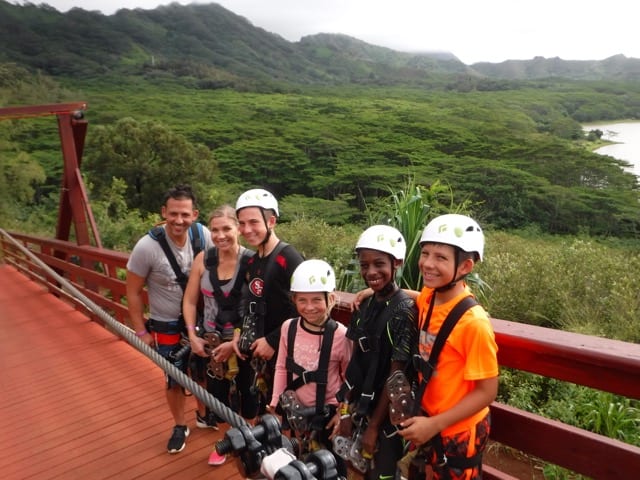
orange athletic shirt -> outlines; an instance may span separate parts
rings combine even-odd
[[[487,313],[482,306],[478,305],[466,311],[460,319],[447,339],[439,357],[438,362],[421,400],[422,409],[432,416],[452,408],[468,393],[474,389],[475,381],[498,376],[497,347],[492,326]],[[464,292],[443,305],[434,305],[427,333],[423,329],[433,290],[425,287],[421,291],[417,301],[419,324],[419,352],[423,358],[428,358],[437,334],[447,315],[460,300],[471,293],[467,286]],[[446,428],[441,434],[447,436],[469,429],[481,420],[488,412],[488,406],[472,416]]]

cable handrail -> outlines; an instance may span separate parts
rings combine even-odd
[[[27,248],[14,239],[8,232],[0,227],[0,234],[10,242],[55,281],[59,283],[62,289],[73,301],[77,302],[97,316],[127,342],[150,359],[166,373],[176,380],[179,384],[193,394],[217,415],[236,428],[248,425],[247,421],[224,404],[196,382],[136,336],[134,330],[119,322],[67,280],[56,272]]]
[[[636,344],[531,325],[514,321],[491,318],[499,348],[498,359],[501,368],[509,368],[624,396],[630,399],[640,400],[640,344]],[[491,437],[494,441],[542,460],[594,478],[627,478],[629,472],[640,471],[640,447],[574,427],[566,423],[545,418],[495,401],[491,406],[493,423]],[[90,299],[108,311],[124,325],[130,323],[127,306],[125,272],[129,254],[115,251],[17,232],[10,232],[14,239],[20,242],[54,270],[61,273]],[[46,286],[52,294],[58,295],[62,292],[55,281],[48,281],[38,267],[27,259],[0,235],[0,245],[6,262],[13,265],[26,276]],[[351,316],[350,303],[354,295],[347,292],[338,292],[339,301],[332,313],[335,319],[347,325]],[[505,480],[500,471],[485,465],[485,475],[488,480]],[[569,455],[566,447],[569,443],[572,447]],[[81,302],[77,302],[78,308],[83,309]]]

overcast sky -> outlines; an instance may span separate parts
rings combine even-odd
[[[635,0],[351,0],[219,0],[215,1],[234,13],[245,17],[254,25],[280,35],[290,41],[298,41],[302,36],[320,33],[343,33],[373,44],[405,51],[449,51],[466,64],[483,61],[500,62],[509,59],[530,59],[536,56],[559,57],[565,60],[599,60],[618,54],[640,59],[640,40]],[[165,0],[31,0],[34,4],[46,3],[64,13],[73,7],[100,11],[108,16],[121,8],[137,8],[150,9],[173,2]],[[213,3],[207,0],[178,0],[179,4],[200,3]],[[26,3],[20,0],[8,0],[12,3]]]

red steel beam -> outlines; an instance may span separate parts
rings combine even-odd
[[[88,122],[84,118],[84,112],[87,108],[87,102],[71,102],[69,103],[8,107],[0,108],[0,120],[7,119],[17,119],[53,115],[57,117],[62,152],[64,164],[56,232],[56,239],[69,240],[72,222],[76,236],[76,240],[79,245],[91,245],[91,240],[89,227],[90,225],[97,248],[102,246],[99,234],[88,199],[80,171]]]
[[[73,113],[73,112],[86,110],[87,106],[87,102],[74,102],[70,103],[53,104],[45,105],[40,105],[13,107],[8,107],[0,108],[0,120],[9,119],[25,118],[32,117]]]
[[[79,245],[90,245],[90,239],[86,213],[88,206],[83,195],[82,180],[78,173],[81,161],[78,152],[77,145],[83,146],[86,132],[86,121],[82,119],[76,119],[76,113],[67,111],[57,114],[61,146],[64,162],[64,166],[58,216],[58,222],[56,234],[56,239],[63,240],[69,240],[70,227],[72,220],[75,228],[76,240]],[[79,123],[83,128],[75,128]]]

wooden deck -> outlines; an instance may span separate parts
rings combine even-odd
[[[195,428],[195,397],[187,399],[187,417],[191,431],[185,450],[172,456],[165,451],[173,424],[164,397],[163,374],[159,367],[134,348],[18,272],[12,267],[0,263],[0,352],[2,367],[0,382],[0,478],[9,480],[28,479],[121,479],[243,479],[234,458],[221,467],[209,467],[207,460],[215,442],[223,437],[224,433]]]

